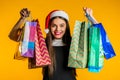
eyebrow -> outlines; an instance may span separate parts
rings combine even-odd
[[[61,25],[65,25],[65,23],[60,23],[60,25],[63,24]],[[57,25],[54,23],[50,24],[53,25]]]

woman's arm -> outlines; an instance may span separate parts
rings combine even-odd
[[[83,9],[88,20],[93,24],[98,24],[98,21],[94,18],[92,9],[90,8],[83,8]]]
[[[9,38],[15,41],[17,41],[19,35],[18,34],[20,30],[21,32],[21,25],[24,23],[26,18],[29,17],[30,11],[29,12],[27,8],[23,8],[20,12],[20,16],[21,16],[17,22],[12,29],[9,34]]]

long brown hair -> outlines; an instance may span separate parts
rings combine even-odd
[[[54,38],[51,32],[50,27],[51,23],[54,19],[58,17],[59,16],[55,17],[54,16],[51,20],[50,18],[49,27],[49,32],[46,36],[46,40],[45,38],[46,43],[49,53],[51,60],[51,65],[48,66],[48,72],[49,76],[52,75],[56,65],[55,62],[56,64],[55,60],[56,61],[55,57],[55,53],[52,45],[52,41]],[[71,48],[70,47],[71,40],[70,29],[69,24],[67,20],[61,17],[58,18],[60,18],[64,20],[65,20],[66,24],[66,29],[65,34],[64,34],[62,39],[63,43],[67,44],[66,45],[66,47],[69,47],[67,49]],[[43,74],[44,72],[44,67],[43,69]]]

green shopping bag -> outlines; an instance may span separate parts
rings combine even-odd
[[[68,61],[68,67],[79,68],[85,68],[87,64],[87,51],[88,53],[87,46],[87,31],[88,33],[87,29],[88,31],[88,27],[87,23],[78,21],[76,21],[73,34],[71,43],[70,48],[69,56]]]
[[[102,41],[100,33],[100,29],[96,27],[90,27],[89,30],[89,51],[88,66],[88,70],[91,72],[98,72],[102,69],[104,61],[104,57],[103,50]]]

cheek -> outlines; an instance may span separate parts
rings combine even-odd
[[[61,30],[65,33],[66,29],[66,27]]]
[[[55,28],[50,28],[51,32],[55,31]]]
[[[55,29],[53,28],[51,28],[51,32],[53,36],[54,34]]]

